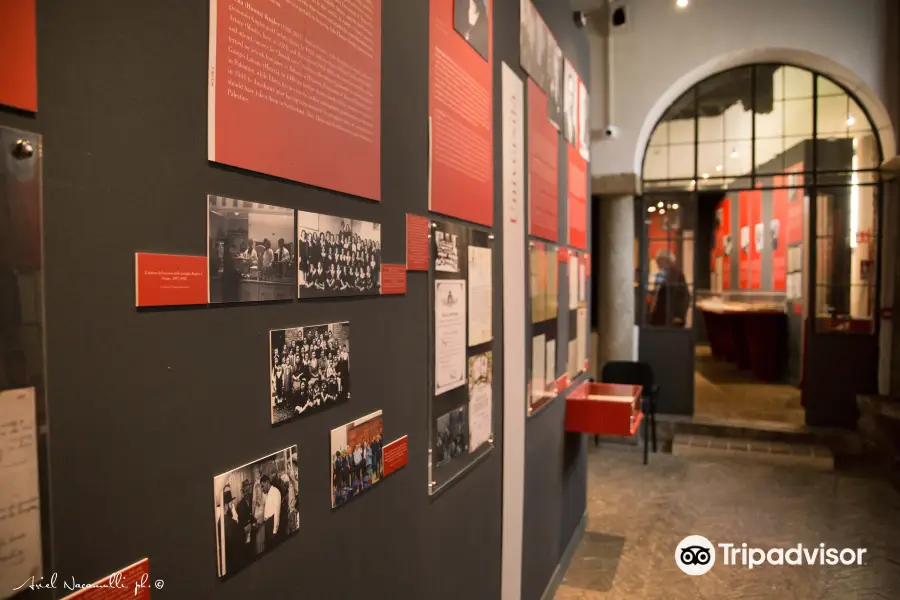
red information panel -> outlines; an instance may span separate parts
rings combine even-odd
[[[492,2],[474,3],[446,0],[430,0],[430,57],[429,104],[430,126],[430,186],[429,209],[435,212],[489,226],[493,222],[492,67]]]
[[[558,240],[558,132],[553,126],[548,117],[548,98],[533,80],[528,78],[528,146],[529,234],[554,242]]]
[[[574,254],[574,251],[564,247],[557,247],[557,256],[558,262],[563,263],[567,263],[570,255],[570,252]]]
[[[149,559],[144,559],[108,577],[91,584],[83,584],[69,580],[64,583],[71,587],[77,586],[81,589],[70,595],[66,596],[63,600],[149,600],[151,596],[150,592],[151,588],[162,589],[164,584],[163,580],[150,581],[149,574]],[[63,582],[58,582],[58,586],[63,587]]]
[[[732,235],[731,231],[731,207],[732,203],[730,199],[726,198],[720,205],[721,211],[721,231],[718,244],[723,256],[722,265],[722,286],[723,290],[729,290],[731,287],[731,271],[730,264],[731,258],[726,252],[726,247],[725,238]],[[733,253],[736,245],[731,240],[730,249]]]
[[[789,190],[783,188],[786,177],[780,176],[774,176],[773,203],[773,218],[770,224],[770,238],[772,246],[773,266],[773,290],[778,291],[786,291],[787,283],[787,249],[786,230],[789,218],[789,205],[788,196]]]
[[[404,436],[388,444],[383,447],[383,475],[387,476],[405,466],[408,461],[408,436]]]
[[[429,218],[410,214],[407,214],[406,218],[407,226],[407,239],[406,243],[407,261],[406,268],[410,271],[427,271],[429,268],[430,246],[429,241],[430,223]]]
[[[739,255],[739,289],[744,290],[749,289],[750,259],[750,251],[752,231],[751,223],[750,202],[750,196],[753,192],[740,192],[738,200],[739,216],[739,238],[737,246],[737,250]]]
[[[381,198],[380,163],[381,133],[381,0],[356,0],[350,3],[325,0],[210,0],[208,123],[208,160],[376,200]]]
[[[762,191],[753,191],[748,193],[750,204],[751,244],[750,267],[750,289],[755,290],[761,289],[762,269],[762,251],[765,246],[764,234],[765,232],[762,221]]]
[[[36,21],[36,0],[0,0],[0,77],[0,104],[33,112],[37,111]]]
[[[152,307],[208,304],[208,260],[206,256],[188,256],[161,254],[135,253],[135,286],[137,307]]]
[[[803,230],[804,192],[803,187],[793,187],[787,191],[788,195],[788,211],[786,231],[786,239],[788,244],[801,244],[804,240]],[[787,186],[803,186],[803,175],[800,173],[803,169],[803,163],[799,163],[791,166],[787,170]]]
[[[569,244],[581,249],[587,249],[587,163],[578,151],[572,145],[568,145],[568,220]]]
[[[406,266],[402,264],[382,264],[381,269],[381,291],[382,295],[401,295],[406,293],[407,289],[407,281]]]

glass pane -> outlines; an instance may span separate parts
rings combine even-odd
[[[813,96],[813,74],[809,71],[794,67],[786,66],[780,69],[783,74],[783,94],[782,98],[787,99],[810,98]]]
[[[869,332],[869,324],[855,321],[872,319],[875,305],[875,291],[877,267],[877,202],[878,186],[859,186],[854,177],[852,185],[833,188],[822,188],[817,198],[816,247],[816,301],[817,329],[830,331]]]
[[[694,101],[694,89],[691,89],[676,101],[666,112],[660,122],[660,126],[664,124],[667,126],[667,143],[672,144],[687,143],[691,143],[695,142],[694,127],[695,108]]]
[[[739,176],[749,174],[751,170],[752,150],[752,143],[749,139],[745,141],[738,141],[728,142],[728,154],[725,160],[725,164],[724,171],[726,176]]]
[[[843,89],[834,82],[823,76],[817,76],[817,88],[816,93],[819,98],[830,96],[843,96],[847,94]]]
[[[816,122],[817,132],[817,138],[824,139],[840,137],[847,137],[850,122],[855,124],[856,117],[850,113],[850,98],[846,95],[837,96],[819,97],[818,102]]]
[[[784,170],[784,162],[782,155],[784,148],[784,141],[782,137],[774,138],[757,138],[755,142],[755,156],[756,168],[758,173],[778,173]]]
[[[719,141],[717,142],[702,142],[698,144],[698,174],[702,180],[710,177],[723,172],[725,161],[725,141]]]
[[[643,169],[643,177],[646,180],[661,179],[666,179],[668,175],[668,149],[665,147],[649,147],[645,155]]]
[[[667,177],[670,179],[679,179],[694,178],[695,160],[695,153],[696,147],[693,143],[687,144],[672,145],[668,146],[668,173]]]
[[[711,77],[697,85],[697,106],[699,141],[704,142],[725,139],[749,139],[751,135],[750,107],[752,103],[752,67],[744,67],[723,72]]]
[[[805,136],[812,140],[813,134],[813,98],[784,100],[784,121],[783,130],[785,136]]]
[[[756,88],[754,102],[755,135],[757,139],[762,138],[780,138],[783,134],[783,69],[778,70],[768,65],[758,65],[756,69]]]
[[[694,124],[693,119],[682,119],[669,122],[667,125],[668,131],[668,142],[670,145],[679,144],[693,144],[695,139]]]
[[[667,123],[660,123],[654,130],[649,141],[649,147],[657,147],[667,145],[668,141],[668,127]]]

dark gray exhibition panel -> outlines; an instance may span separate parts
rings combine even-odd
[[[497,599],[501,588],[502,412],[502,253],[494,252],[494,450],[436,497],[428,497],[428,275],[409,272],[407,295],[148,310],[135,310],[134,252],[206,255],[207,193],[381,223],[384,263],[405,263],[405,214],[428,214],[428,3],[418,0],[383,1],[381,203],[207,162],[207,88],[209,12],[208,1],[158,0],[152,3],[48,0],[37,3],[39,113],[32,115],[0,108],[0,125],[31,131],[43,137],[43,203],[49,482],[47,535],[52,544],[44,563],[62,576],[81,582],[95,581],[147,556],[152,578],[166,582],[159,598],[229,600],[260,594],[270,598]],[[586,452],[583,436],[566,437],[563,426],[564,401],[558,399],[527,425],[523,597],[539,599],[585,510]],[[293,445],[298,445],[300,530],[279,547],[226,580],[217,579],[213,476]],[[269,329],[337,322],[352,323],[353,399],[341,405],[273,428],[267,408]],[[332,511],[329,500],[329,430],[381,409],[386,441],[409,434],[409,464],[360,498]],[[500,74],[504,60],[519,72],[519,0],[494,0],[494,76],[495,248],[502,248]],[[539,0],[534,3],[586,83],[589,73],[587,39],[574,25],[567,3]],[[561,191],[566,188],[564,147],[560,155]],[[565,193],[560,202],[561,230],[565,221]]]
[[[586,509],[587,454],[585,436],[581,434],[565,434],[565,402],[563,394],[540,409],[526,421],[526,448],[523,547],[523,600],[537,600],[541,598],[567,546],[580,525]],[[533,0],[533,4],[554,35],[563,53],[590,89],[589,48],[584,32],[575,26],[569,4],[555,0]],[[559,373],[568,359],[567,345],[570,313],[568,309],[568,269],[555,259],[550,268],[558,268],[559,308],[557,320],[557,364]],[[566,245],[568,234],[567,206],[568,176],[567,168],[568,158],[565,140],[560,138],[558,159],[559,171],[559,244]],[[495,29],[495,58],[515,65],[517,61],[506,59],[518,55],[519,33]],[[495,20],[518,18],[518,1],[501,3],[509,9],[501,16],[496,12]],[[587,286],[587,301],[590,308],[592,284],[589,276]],[[592,223],[591,202],[588,198],[587,223]],[[588,227],[587,248],[591,248],[592,228]],[[583,381],[588,375],[582,374],[576,381]],[[499,12],[501,5],[499,1],[494,8]]]
[[[639,361],[647,363],[653,368],[659,390],[656,401],[657,412],[665,414],[692,415],[694,411],[694,356],[695,348],[694,331],[690,329],[666,327],[641,327],[639,331]]]

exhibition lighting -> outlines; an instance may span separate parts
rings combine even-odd
[[[846,122],[847,126],[853,126],[855,123],[855,119],[852,115],[853,114],[847,116]]]
[[[715,168],[716,172],[721,172],[723,168],[724,167],[720,164],[717,164]]]
[[[661,208],[665,205],[661,201],[657,203],[657,207]]]
[[[732,159],[736,159],[738,156],[738,154],[735,148],[733,148],[730,154],[730,156]]]
[[[702,176],[703,179],[708,179],[710,177],[709,173],[703,173]]]
[[[665,209],[660,209],[659,213],[661,214],[665,214]]]
[[[678,8],[682,8],[682,9],[687,7],[689,3],[689,0],[676,0],[676,5]]]
[[[680,206],[676,203],[672,205],[672,209],[677,210],[679,207]]]
[[[648,212],[651,213],[655,212],[656,211],[656,207],[654,206],[649,206],[647,209]]]

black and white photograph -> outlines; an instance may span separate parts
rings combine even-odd
[[[563,80],[562,82],[563,62],[562,52],[556,41],[551,34],[548,49],[549,54],[548,59],[548,72],[549,76],[548,91],[548,118],[557,130],[560,130],[563,124]]]
[[[535,16],[536,10],[531,1],[532,0],[520,0],[520,64],[527,73],[532,74],[536,63],[535,55],[536,37],[536,21]]]
[[[255,302],[293,299],[296,282],[296,249],[294,239],[294,210],[281,207],[211,195],[208,200],[209,303]]]
[[[298,297],[302,299],[324,297],[368,295],[379,295],[381,288],[381,225],[377,223],[309,212],[299,211],[297,228],[298,236]]]
[[[460,250],[464,241],[461,238],[461,234],[457,228],[449,224],[435,222],[434,224],[435,256],[435,271],[450,273],[460,273]]]
[[[304,415],[317,413],[350,400],[350,322],[328,324],[275,330],[270,331],[270,386],[271,420],[273,425]]]
[[[740,245],[741,253],[745,255],[749,254],[750,248],[750,230],[749,226],[745,226],[740,228]]]
[[[583,81],[579,79],[579,95],[578,112],[579,134],[579,149],[580,153],[585,160],[589,160],[590,156],[590,142],[591,135],[589,117],[589,95],[586,87]]]
[[[761,252],[764,248],[764,229],[762,223],[756,223],[754,226],[754,248],[756,252]]]
[[[780,219],[772,219],[770,222],[770,226],[769,230],[771,247],[773,251],[777,250],[779,246],[780,224]]]
[[[274,549],[299,530],[298,475],[297,446],[293,446],[214,477],[214,498],[216,525],[216,542],[218,574],[220,578],[234,575],[262,555]]]
[[[454,28],[483,59],[488,60],[490,25],[489,21],[490,7],[490,0],[454,0]]]
[[[383,425],[382,410],[371,414],[332,430],[330,436],[332,485],[331,498],[332,508],[336,508],[357,497],[378,483],[383,477]]]
[[[436,464],[440,466],[449,462],[454,458],[468,453],[469,432],[468,421],[468,405],[463,405],[437,418]]]
[[[566,60],[564,70],[563,103],[563,118],[564,124],[563,131],[565,139],[575,147],[578,143],[578,97],[579,79],[578,75],[570,61]]]

